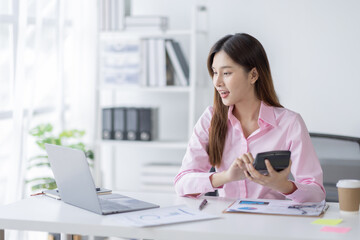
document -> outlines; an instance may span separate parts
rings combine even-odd
[[[169,224],[180,223],[185,222],[205,220],[219,218],[219,216],[208,214],[202,211],[195,209],[190,208],[185,205],[181,205],[179,206],[175,206],[138,211],[129,213],[117,214],[107,216],[108,220],[110,220],[120,224],[120,225],[142,227],[155,226]]]
[[[265,214],[288,215],[313,216],[318,216],[322,214],[327,208],[326,202],[324,201],[316,203],[315,202],[299,203],[294,202],[290,200],[251,199],[241,199],[236,201],[227,208],[224,212],[227,213],[252,213]]]

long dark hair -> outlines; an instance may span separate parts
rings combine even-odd
[[[265,50],[258,40],[248,34],[242,33],[238,33],[233,35],[228,35],[217,41],[211,49],[208,56],[207,63],[209,74],[213,79],[213,71],[212,66],[214,57],[216,53],[223,51],[235,62],[243,67],[248,74],[255,67],[259,75],[258,79],[255,83],[255,89],[256,97],[267,105],[277,107],[283,107],[279,102],[278,98],[275,91],[272,78],[269,64]],[[223,153],[226,135],[227,133],[228,107],[223,104],[219,94],[215,87],[214,93],[213,116],[211,122],[209,136],[209,141],[208,152],[211,165],[216,167],[220,166]]]

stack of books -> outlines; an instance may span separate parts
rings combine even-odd
[[[131,0],[101,0],[99,4],[99,26],[101,31],[120,31],[124,30],[131,31],[166,31],[168,28],[168,18],[164,16],[145,15],[135,16],[130,16],[131,12]]]
[[[99,27],[101,31],[116,31],[123,30],[125,27],[125,18],[130,15],[130,10],[131,0],[102,0],[100,1],[99,2]]]
[[[156,140],[158,137],[158,108],[147,108],[125,107],[113,107],[111,108],[106,108],[102,109],[102,138],[107,140],[111,139],[116,140],[149,141]]]
[[[167,192],[174,192],[174,179],[180,169],[181,165],[177,164],[161,163],[151,163],[143,166],[141,170],[141,177],[140,175],[141,182],[141,186],[142,190],[146,191]]]
[[[155,38],[149,38],[147,39],[143,39],[141,44],[142,62],[141,72],[142,84],[144,86],[156,87],[173,86],[189,86],[189,66],[179,43],[173,39]]]

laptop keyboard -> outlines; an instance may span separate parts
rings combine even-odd
[[[99,198],[102,211],[105,212],[111,212],[124,211],[132,209],[128,207],[111,201]]]

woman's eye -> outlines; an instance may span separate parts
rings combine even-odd
[[[217,72],[213,72],[214,75],[217,75]]]
[[[224,72],[224,75],[227,76],[231,74],[230,72]]]

